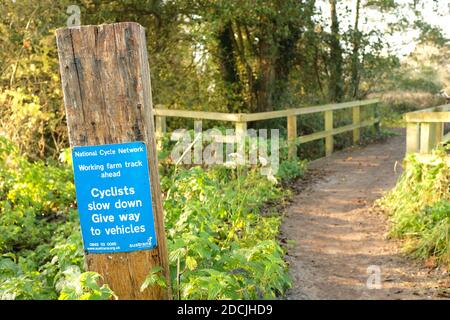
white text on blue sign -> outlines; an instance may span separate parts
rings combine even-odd
[[[72,153],[78,208],[84,245],[84,249],[89,253],[99,253],[126,252],[152,249],[157,245],[154,222],[146,144],[142,142],[132,142],[127,143],[93,146],[82,146],[73,148]]]

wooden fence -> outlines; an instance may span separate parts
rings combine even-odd
[[[370,100],[366,100],[316,106],[257,113],[246,114],[242,113],[226,113],[195,111],[166,109],[158,106],[154,109],[156,133],[158,138],[167,131],[166,120],[167,117],[177,117],[194,119],[199,120],[214,120],[230,122],[234,123],[236,140],[241,139],[245,137],[248,122],[267,120],[279,118],[287,118],[287,125],[288,153],[291,160],[297,153],[297,144],[304,143],[325,138],[325,144],[326,156],[330,155],[333,151],[333,136],[342,133],[349,131],[353,131],[353,142],[358,143],[360,139],[360,128],[373,125],[378,126],[380,120],[375,106],[374,111],[368,119],[361,119],[361,108],[370,105],[375,105],[379,102],[376,98]],[[324,131],[317,132],[310,134],[301,136],[297,136],[297,116],[300,116],[315,113],[324,113]],[[352,123],[338,128],[333,128],[333,111],[338,110],[347,109],[352,108]]]
[[[404,116],[407,124],[407,132],[406,153],[417,153],[428,154],[437,146],[442,142],[450,140],[450,133],[444,134],[444,124],[450,122],[450,104],[449,104],[408,113]]]

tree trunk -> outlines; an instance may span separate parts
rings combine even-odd
[[[273,95],[273,105],[277,108],[282,108],[282,104],[286,95],[289,84],[289,78],[290,72],[293,66],[296,56],[296,45],[301,35],[301,31],[294,26],[290,25],[289,28],[289,35],[285,38],[280,39],[277,44],[278,51],[275,62],[275,89]]]
[[[222,29],[219,32],[217,36],[218,40],[218,52],[220,69],[227,92],[227,103],[228,111],[231,112],[241,111],[241,108],[244,103],[242,96],[242,90],[243,90],[237,67],[237,62],[234,53],[233,43],[234,41],[234,33],[231,21],[226,23]]]
[[[259,63],[259,68],[257,84],[257,112],[269,111],[273,111],[272,100],[275,78],[274,61],[271,44],[269,43],[268,39],[260,39],[259,52],[260,50]]]
[[[352,52],[351,75],[351,91],[350,93],[353,98],[357,98],[359,95],[359,78],[360,80],[359,69],[360,65],[359,60],[359,54],[361,35],[359,29],[360,5],[360,0],[356,0],[356,12],[354,29],[353,34],[353,48]]]
[[[342,49],[340,44],[339,25],[336,9],[336,4],[337,0],[330,0],[331,22],[330,54],[330,67],[329,92],[329,96],[330,100],[334,102],[338,102],[342,100],[343,94],[343,87],[342,66],[343,62],[342,53]]]

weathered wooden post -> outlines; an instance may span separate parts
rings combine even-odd
[[[97,271],[120,299],[169,299],[171,295],[168,262],[155,140],[150,77],[144,28],[138,24],[126,22],[106,25],[65,28],[57,30],[57,40],[61,75],[70,141],[73,152],[77,197],[86,256],[87,270]],[[141,292],[140,287],[153,267],[160,267],[168,287],[152,286]],[[92,235],[82,221],[99,227],[91,229]],[[138,237],[146,236],[151,230],[156,235],[142,240]],[[85,199],[96,200],[91,203],[85,203]],[[123,209],[133,205],[140,208]],[[97,230],[102,234],[95,238]],[[103,201],[111,198],[111,203]],[[87,165],[82,161],[91,161]],[[113,167],[113,171],[107,169]]]
[[[325,146],[326,156],[332,155],[334,147],[333,139],[333,135],[331,132],[333,129],[333,110],[329,110],[324,112],[325,131],[327,131],[330,133],[326,136],[325,141]]]
[[[297,143],[296,145],[297,137],[297,116],[295,115],[291,115],[287,117],[287,125],[288,145],[288,159],[290,160],[294,159],[297,155]]]

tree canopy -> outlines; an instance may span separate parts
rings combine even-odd
[[[448,43],[442,30],[422,17],[422,12],[430,3],[426,1],[360,0],[354,1],[320,0],[245,0],[233,1],[213,0],[119,0],[39,1],[3,1],[0,7],[0,38],[1,44],[0,59],[1,103],[0,119],[2,131],[18,142],[24,150],[39,156],[57,154],[67,143],[54,31],[58,28],[65,27],[73,12],[68,9],[71,4],[79,7],[81,24],[98,24],[125,21],[137,21],[145,27],[151,68],[154,103],[176,108],[230,112],[256,112],[274,110],[307,104],[360,99],[381,90],[402,88],[438,91],[448,86],[448,79],[445,75],[445,60],[448,55]],[[397,54],[389,41],[389,34],[417,30],[416,42],[435,48],[437,57],[433,66],[406,67],[404,72]],[[374,17],[390,17],[379,23],[372,21]],[[438,0],[430,10],[442,10]],[[427,82],[413,82],[417,79],[434,79]]]

